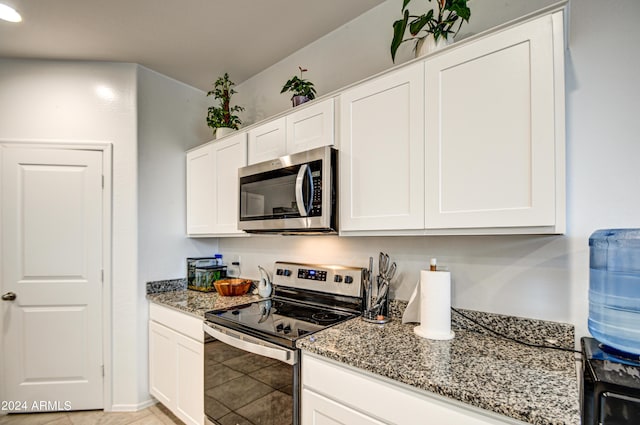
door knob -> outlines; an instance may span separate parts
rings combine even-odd
[[[12,292],[8,292],[2,295],[2,300],[7,301],[12,301],[16,299],[17,297],[18,296],[14,293]]]

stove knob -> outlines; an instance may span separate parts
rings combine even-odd
[[[337,274],[336,274],[334,278],[334,282],[342,282],[342,280],[343,280],[341,275]]]
[[[347,284],[349,284],[353,283],[353,277],[351,276],[345,276],[344,282]]]
[[[276,272],[277,275],[283,275],[284,272],[283,269],[278,268]]]
[[[287,269],[284,269],[283,272],[284,276],[287,277],[291,276],[291,270]]]
[[[289,334],[291,332],[291,328],[290,325],[286,325],[283,330],[284,334]]]
[[[276,326],[276,331],[278,332],[282,332],[283,330],[283,324],[281,323]]]

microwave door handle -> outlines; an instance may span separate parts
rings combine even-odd
[[[300,216],[305,218],[308,214],[309,207],[307,205],[304,200],[304,195],[303,191],[304,181],[307,174],[311,175],[308,164],[303,164],[300,168],[297,175],[295,188],[296,202]],[[311,183],[311,191],[314,189]],[[310,200],[313,199],[313,194],[310,198]]]

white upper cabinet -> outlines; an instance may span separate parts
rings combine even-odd
[[[215,207],[214,232],[220,234],[245,234],[238,227],[239,188],[238,169],[247,164],[247,152],[246,135],[242,134],[237,136],[226,139],[218,143],[213,144],[215,155],[215,164],[216,176],[214,188],[214,196],[216,203]]]
[[[240,139],[229,138],[229,143],[236,143],[229,152],[207,147],[189,152],[188,158],[188,233],[192,235],[237,234],[237,168],[322,146],[339,144],[339,230],[341,235],[532,234],[562,234],[566,227],[565,173],[564,10],[560,4],[555,11],[544,10],[538,15],[458,42],[420,60],[404,65],[345,89],[334,98],[314,102],[248,130],[248,148],[243,150]]]
[[[340,235],[476,234],[561,233],[565,231],[564,39],[563,14],[561,10],[455,44],[425,59],[394,70],[344,91],[339,98],[340,190]]]
[[[339,98],[340,176],[340,231],[346,231],[424,229],[424,64],[419,62],[361,84],[342,93]]]
[[[187,233],[191,236],[221,236],[242,235],[246,234],[237,228],[239,196],[238,168],[245,166],[247,162],[247,149],[246,134],[243,133],[226,138],[219,142],[208,144],[187,153]]]
[[[334,102],[332,98],[307,105],[298,107],[295,111],[284,116],[267,122],[249,131],[248,165],[315,148],[334,144]]]
[[[286,155],[286,127],[285,118],[281,117],[261,125],[253,129],[248,132],[248,165],[276,158]]]
[[[186,160],[187,224],[187,234],[192,235],[211,233],[213,230],[213,216],[215,199],[213,195],[211,186],[215,178],[215,170],[213,166],[214,160],[213,158],[214,152],[211,144],[209,144],[187,153]]]
[[[287,154],[291,154],[324,146],[334,145],[334,102],[332,98],[324,101],[310,105],[307,107],[286,116],[286,150]]]
[[[518,227],[536,233],[563,233],[565,228],[564,185],[564,51],[562,11],[515,26],[468,43],[425,61],[426,141],[426,229],[453,229],[494,228],[488,233],[500,233],[499,229]]]

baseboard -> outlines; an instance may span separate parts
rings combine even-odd
[[[110,409],[105,408],[104,411],[121,412],[133,412],[145,409],[159,402],[155,398],[150,398],[138,404],[120,404],[112,405]]]

